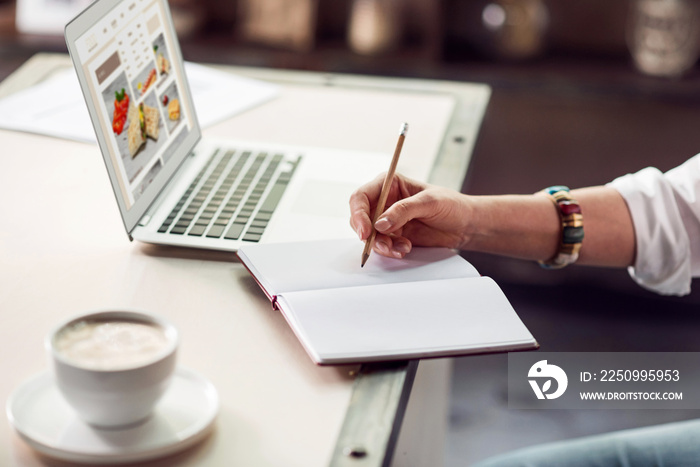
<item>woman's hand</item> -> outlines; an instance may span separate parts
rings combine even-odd
[[[469,197],[455,191],[415,181],[396,173],[393,179],[386,205],[386,210],[378,219],[375,226],[377,233],[373,248],[376,252],[385,256],[401,258],[411,250],[412,246],[436,246],[454,248],[460,248],[466,243],[470,208]],[[380,175],[354,192],[350,199],[351,225],[361,240],[365,241],[370,236],[377,202],[383,185],[384,175]]]

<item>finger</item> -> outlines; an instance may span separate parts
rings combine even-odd
[[[394,178],[398,183],[398,187],[400,195],[399,198],[407,198],[427,189],[430,186],[425,183],[412,179],[401,174],[397,174]]]
[[[381,194],[386,174],[384,173],[379,175],[373,180],[365,184],[359,188],[351,195],[350,202],[351,215],[350,219],[350,223],[352,227],[358,234],[361,240],[365,240],[370,234],[375,213],[376,205]],[[399,184],[400,174],[393,179],[389,192],[387,201],[387,205],[391,205],[397,197],[400,190]]]
[[[370,236],[372,222],[370,217],[372,206],[379,196],[383,182],[384,174],[381,174],[373,180],[361,186],[352,194],[349,201],[350,213],[350,225],[356,232],[361,240],[365,240]]]
[[[412,247],[411,241],[404,237],[400,236],[390,236],[379,234],[377,234],[373,248],[376,252],[384,256],[396,258],[402,258],[411,251]]]
[[[360,240],[366,240],[371,231],[371,220],[369,216],[370,207],[369,206],[369,200],[361,193],[356,192],[351,196],[350,203],[350,208],[351,212],[350,219],[350,225],[357,234]]]
[[[386,234],[392,234],[404,228],[411,220],[424,218],[429,216],[435,212],[435,199],[424,191],[411,197],[400,200],[392,204],[376,222],[374,227],[380,232]]]

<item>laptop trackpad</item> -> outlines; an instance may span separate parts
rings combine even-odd
[[[355,190],[357,186],[353,184],[341,182],[334,182],[318,180],[309,180],[304,183],[299,192],[292,207],[292,212],[300,214],[331,217],[342,217],[347,218],[349,215],[349,200],[350,196]]]

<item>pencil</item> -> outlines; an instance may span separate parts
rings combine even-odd
[[[369,257],[376,234],[376,230],[374,225],[383,213],[398,162],[399,158],[408,128],[408,123],[403,123],[401,127],[397,143],[389,169],[385,177],[376,208],[374,218],[372,222],[372,230],[370,235],[366,241],[362,256],[361,267],[363,267]]]

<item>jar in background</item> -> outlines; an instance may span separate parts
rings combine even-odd
[[[404,0],[354,0],[351,8],[348,33],[348,41],[351,49],[357,53],[368,55],[379,55],[395,49],[401,42],[403,27]]]
[[[636,67],[645,74],[664,77],[679,77],[693,67],[697,60],[700,47],[700,4],[695,0],[634,0],[631,5],[628,29],[628,44]]]

